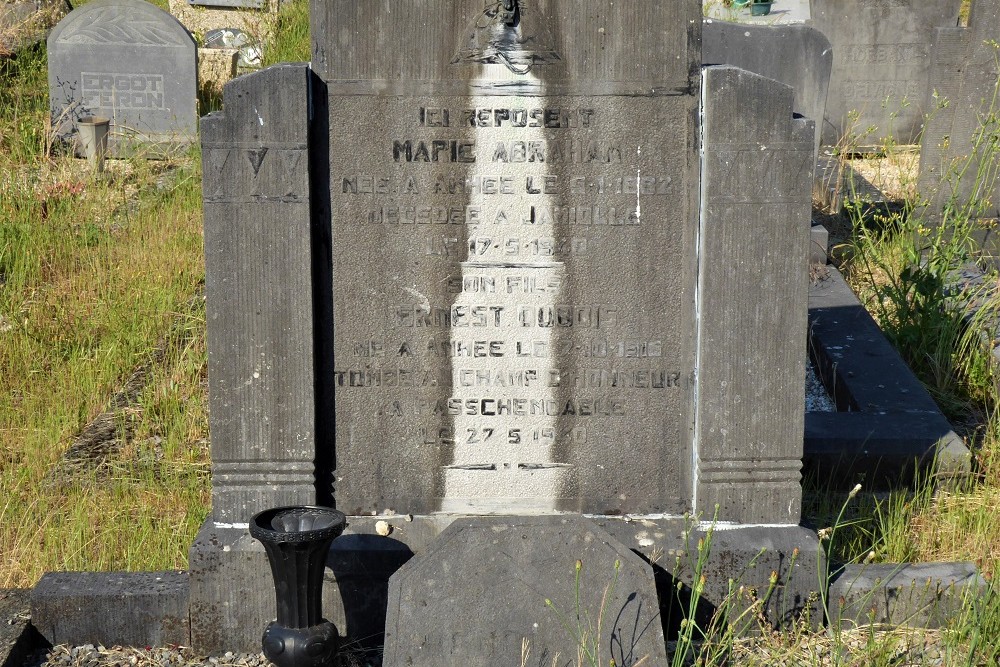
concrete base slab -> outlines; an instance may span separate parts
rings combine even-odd
[[[733,609],[750,602],[750,591],[763,598],[771,587],[771,572],[779,574],[762,608],[766,617],[777,625],[792,622],[805,613],[819,622],[819,545],[814,533],[799,526],[759,526],[719,525],[712,531],[700,569],[698,541],[709,537],[708,524],[695,525],[681,517],[624,517],[590,516],[591,520],[653,565],[666,633],[676,632],[698,575],[705,575],[704,590],[697,605],[699,622],[705,622],[730,599]],[[423,552],[458,515],[348,517],[348,529],[331,547],[323,593],[324,616],[337,626],[347,643],[358,650],[373,649],[383,644],[389,577],[415,554]],[[217,654],[227,651],[258,651],[264,626],[275,617],[275,602],[269,567],[262,546],[250,537],[246,528],[205,523],[190,553],[192,647],[199,651]]]
[[[31,593],[31,623],[49,643],[77,645],[88,644],[136,646],[190,645],[190,634],[188,620],[188,576],[186,572],[169,571],[165,572],[65,572],[45,574]]]
[[[989,587],[973,563],[950,562],[945,563],[856,565],[847,566],[830,588],[830,624],[839,624],[844,628],[870,624],[888,624],[924,628],[940,628],[964,612],[970,611],[972,604],[986,593]]]

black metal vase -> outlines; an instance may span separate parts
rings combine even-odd
[[[268,557],[274,581],[277,607],[277,619],[268,624],[262,639],[263,650],[266,657],[278,667],[317,667],[331,664],[339,646],[339,637],[336,627],[322,616],[322,591],[324,568],[330,544],[347,527],[344,513],[330,508],[311,506],[293,506],[269,509],[254,515],[249,525],[250,535],[262,542]]]

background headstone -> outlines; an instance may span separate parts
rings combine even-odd
[[[996,0],[974,0],[970,10],[969,26],[937,29],[934,40],[929,91],[925,102],[929,115],[922,143],[918,190],[930,203],[927,213],[935,218],[941,215],[943,205],[953,196],[958,207],[967,206],[975,192],[983,207],[973,212],[973,217],[994,218],[1000,213],[1000,199],[996,181],[997,169],[996,148],[988,137],[998,131],[996,116],[1000,108],[1000,100],[997,96],[1000,52],[995,42],[1000,36],[1000,3]],[[996,241],[992,239],[991,248],[996,251]]]
[[[824,145],[836,145],[847,132],[864,135],[860,140],[862,145],[872,146],[891,136],[897,143],[910,144],[918,141],[925,110],[923,104],[927,86],[931,51],[930,46],[935,28],[957,25],[960,0],[811,0],[811,22],[832,42],[834,59],[825,121],[822,129]],[[850,117],[852,110],[859,114],[855,123]]]
[[[803,25],[753,25],[706,19],[703,28],[703,64],[708,65],[732,65],[791,86],[793,90],[793,111],[815,122],[815,148],[818,155],[830,81],[833,52],[830,42],[818,29]]]
[[[384,664],[440,667],[444,665],[574,664],[581,645],[594,653],[594,663],[623,665],[667,665],[667,657],[652,567],[588,519],[577,516],[544,517],[504,517],[457,520],[442,533],[429,549],[409,561],[390,578]],[[588,637],[573,636],[573,632],[589,631]]]
[[[60,135],[65,137],[74,132],[76,120],[88,116],[102,116],[112,120],[109,154],[116,156],[148,148],[163,150],[190,144],[197,139],[197,50],[193,38],[179,22],[167,13],[141,0],[94,0],[70,13],[57,25],[48,38],[48,64],[50,99],[53,121]]]

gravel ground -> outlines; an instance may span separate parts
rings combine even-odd
[[[827,631],[777,634],[735,640],[729,653],[730,664],[751,667],[760,667],[778,665],[810,667],[834,667],[839,664],[865,665],[875,654],[886,659],[885,664],[895,667],[945,667],[964,655],[965,651],[950,652],[942,645],[940,631],[905,628],[888,628],[876,626],[843,631],[838,642]],[[24,667],[266,667],[271,664],[261,654],[241,654],[227,653],[219,658],[199,656],[183,647],[141,649],[86,645],[78,647],[58,646],[36,654]],[[336,667],[379,667],[379,663],[363,662],[347,654]],[[682,662],[686,667],[695,665],[695,655]],[[672,652],[678,642],[670,641],[667,649]],[[700,642],[695,642],[694,651],[701,650]]]
[[[61,645],[34,653],[22,667],[267,667],[272,664],[260,653],[250,654],[228,652],[218,657],[201,656],[188,648],[175,646],[143,648],[115,647],[110,648],[90,644],[76,647]],[[380,662],[367,661],[349,652],[342,652],[339,663],[334,667],[379,667]]]
[[[836,412],[836,407],[825,387],[816,375],[812,363],[806,362],[806,381],[805,388],[806,392],[805,403],[806,412]]]
[[[198,666],[211,667],[267,667],[271,663],[261,654],[237,654],[229,652],[220,657],[199,656],[189,649],[181,647],[131,648],[114,647],[110,648],[88,644],[83,646],[71,647],[60,645],[34,654],[25,667],[194,667]]]

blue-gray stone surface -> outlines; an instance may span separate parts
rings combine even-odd
[[[580,646],[590,650],[603,666],[613,659],[621,667],[668,664],[652,567],[588,519],[579,516],[503,517],[457,520],[443,532],[427,551],[413,558],[390,578],[384,664],[435,667],[482,665],[552,664],[557,655],[561,664],[575,660]],[[522,662],[527,650],[529,662]]]
[[[824,145],[836,145],[846,132],[862,135],[859,141],[864,146],[876,145],[890,137],[897,143],[910,144],[918,141],[925,113],[931,111],[924,104],[932,53],[931,42],[936,28],[957,25],[960,0],[811,0],[811,21],[832,43],[834,57],[826,119],[822,129]]]

